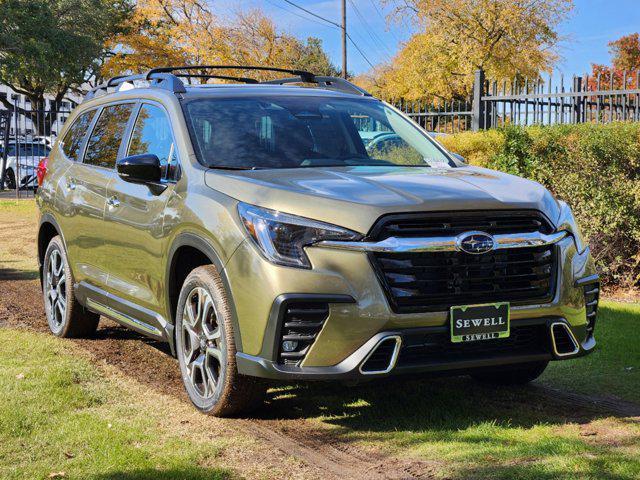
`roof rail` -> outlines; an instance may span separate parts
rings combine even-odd
[[[280,85],[305,82],[310,83],[316,83],[321,88],[336,91],[364,96],[372,96],[370,93],[358,86],[342,78],[327,76],[314,76],[312,80],[308,80],[298,77],[285,78],[261,82],[264,84],[273,84]]]
[[[139,81],[149,82],[149,86],[164,89],[176,93],[186,93],[185,85],[180,78],[218,79],[229,80],[250,84],[267,84],[282,85],[294,83],[315,83],[321,88],[364,96],[372,96],[367,91],[342,78],[326,76],[317,76],[310,72],[302,70],[271,67],[248,66],[212,65],[195,65],[193,66],[161,67],[151,69],[145,73],[141,74],[115,76],[104,83],[97,86],[86,94],[84,101],[87,101],[100,95],[108,93],[109,88],[120,87],[124,84]],[[296,76],[285,78],[260,82],[257,79],[214,74],[188,73],[193,70],[207,70],[210,69],[266,71],[292,74]],[[181,70],[187,73],[173,73]]]

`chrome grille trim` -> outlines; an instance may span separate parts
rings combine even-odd
[[[375,242],[364,242],[322,241],[312,245],[317,247],[357,251],[391,253],[447,252],[460,251],[457,245],[457,236],[441,237],[408,238],[400,237],[390,237],[384,240]],[[532,247],[549,245],[557,243],[569,234],[565,231],[548,234],[537,232],[514,234],[502,234],[492,235],[495,242],[495,249],[506,249]]]

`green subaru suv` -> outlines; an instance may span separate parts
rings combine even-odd
[[[37,242],[46,315],[51,332],[60,337],[89,336],[95,332],[101,315],[167,344],[178,359],[187,393],[198,410],[220,416],[239,414],[260,403],[270,381],[368,381],[393,375],[420,377],[433,372],[471,376],[481,381],[508,384],[527,383],[540,375],[550,361],[577,357],[593,351],[599,284],[594,264],[569,207],[535,182],[468,164],[448,152],[401,112],[345,80],[302,71],[238,66],[234,71],[277,71],[288,77],[269,81],[232,77],[232,72],[201,66],[154,69],[143,75],[117,77],[94,89],[70,116],[48,159],[38,166],[40,221]]]

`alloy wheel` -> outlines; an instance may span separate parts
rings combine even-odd
[[[67,303],[66,290],[66,277],[63,258],[59,250],[55,249],[50,251],[45,278],[45,297],[47,317],[51,330],[58,333],[63,327],[66,316]]]
[[[182,354],[186,368],[188,380],[195,391],[202,399],[209,399],[215,394],[217,387],[221,380],[222,364],[224,357],[225,345],[213,299],[208,291],[201,287],[196,287],[189,293],[183,312],[181,329],[182,341]]]

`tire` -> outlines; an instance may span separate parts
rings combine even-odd
[[[246,413],[261,405],[266,392],[266,385],[258,379],[241,375],[237,372],[236,361],[236,348],[228,298],[217,270],[212,264],[194,269],[187,277],[181,289],[176,316],[176,349],[183,381],[190,399],[196,408],[204,413],[220,417],[234,416]]]
[[[16,187],[16,182],[15,175],[13,169],[10,168],[6,170],[5,175],[5,180],[6,188],[10,190],[14,190]]]
[[[99,315],[85,309],[75,298],[73,291],[73,278],[61,237],[56,235],[50,242],[45,253],[43,269],[43,293],[47,322],[52,333],[58,337],[71,338],[80,338],[93,336],[98,326],[99,320]]]
[[[480,382],[496,385],[524,385],[536,379],[543,373],[549,363],[544,361],[542,362],[534,362],[503,366],[484,369],[471,373],[471,377]]]

